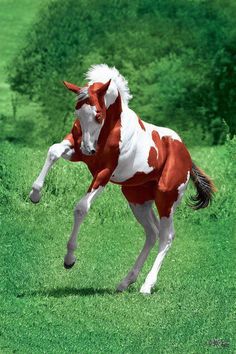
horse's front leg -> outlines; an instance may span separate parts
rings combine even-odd
[[[88,212],[90,208],[92,203],[96,198],[103,190],[105,186],[109,180],[111,174],[107,168],[98,174],[94,179],[86,195],[79,201],[74,210],[74,222],[71,234],[69,240],[67,244],[67,252],[64,258],[64,267],[67,269],[72,268],[75,263],[76,259],[74,255],[74,252],[77,247],[77,238],[80,226]]]
[[[45,162],[43,167],[39,175],[35,181],[32,186],[32,189],[29,195],[30,199],[33,203],[36,203],[40,201],[41,195],[40,193],[43,187],[45,179],[49,171],[53,165],[60,157],[64,157],[65,159],[69,159],[69,155],[72,150],[73,152],[73,149],[71,149],[71,144],[69,140],[64,140],[60,143],[58,143],[53,145],[49,148]]]

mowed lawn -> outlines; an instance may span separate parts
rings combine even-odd
[[[233,164],[226,147],[192,149],[192,155],[196,163],[213,177],[219,190],[212,207],[195,212],[186,206],[187,195],[175,215],[176,238],[160,272],[158,284],[151,296],[144,296],[138,291],[155,258],[157,246],[152,252],[135,285],[123,294],[115,293],[115,287],[132,266],[144,242],[144,233],[133,217],[125,200],[122,196],[118,186],[109,185],[101,196],[95,202],[81,228],[76,266],[68,271],[63,268],[65,247],[72,225],[74,205],[85,192],[91,180],[85,167],[81,164],[74,164],[61,160],[53,169],[47,179],[41,202],[35,206],[27,199],[31,186],[43,163],[46,150],[36,151],[29,148],[3,143],[0,150],[1,184],[0,188],[1,208],[1,310],[0,353],[7,353],[151,353],[236,353],[235,328],[235,238],[234,219],[235,197],[234,178],[231,174]],[[189,188],[188,195],[193,191]]]

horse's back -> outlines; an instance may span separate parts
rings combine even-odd
[[[170,129],[171,128],[157,126],[153,124],[148,123],[143,121],[144,125],[144,126],[149,134],[155,131],[157,132],[161,140],[164,137],[169,137],[175,140],[182,141],[180,137],[174,130]]]
[[[168,128],[156,126],[141,120],[134,111],[130,110],[128,107],[121,115],[121,134],[120,153],[117,167],[112,176],[111,181],[124,184],[127,182],[136,184],[142,182],[141,180],[144,179],[144,183],[150,178],[157,178],[164,165],[168,151],[167,141],[169,140],[181,145],[182,145],[181,139],[176,132]]]

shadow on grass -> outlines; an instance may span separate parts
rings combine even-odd
[[[27,293],[20,293],[16,295],[17,298],[32,297],[50,297],[59,298],[71,296],[79,296],[83,297],[90,296],[97,296],[114,295],[118,295],[122,293],[116,291],[115,289],[101,288],[78,288],[72,287],[74,288],[64,287],[66,288],[61,288],[49,289],[34,291]],[[131,293],[135,291],[131,288],[126,290],[126,293]]]
[[[102,289],[96,288],[72,288],[66,287],[64,288],[48,289],[29,292],[30,293],[21,293],[16,295],[17,298],[30,297],[51,297],[58,298],[70,296],[95,296],[114,295],[119,294],[115,289],[101,288]]]
[[[63,297],[72,296],[93,296],[97,295],[101,296],[109,294],[109,295],[114,294],[115,294],[115,291],[106,288],[102,289],[96,288],[86,288],[64,287],[66,288],[61,288],[51,289],[40,291],[41,290],[28,294],[31,296],[42,296],[59,298]]]

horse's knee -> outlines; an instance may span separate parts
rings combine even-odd
[[[142,224],[142,225],[144,229],[146,234],[146,238],[148,243],[150,246],[150,247],[154,247],[157,239],[158,237],[159,231],[155,224],[151,218],[146,218]]]
[[[160,247],[162,248],[166,248],[167,246],[168,250],[171,246],[174,238],[174,233],[167,233],[169,234],[161,235],[160,236]]]
[[[71,160],[72,156],[75,152],[75,150],[71,148],[69,150],[64,152],[61,157],[65,160]]]
[[[53,145],[49,148],[48,153],[48,155],[47,153],[48,159],[52,162],[54,162],[58,160],[61,156],[63,152],[63,151],[62,147],[60,143],[58,143]]]
[[[147,241],[149,244],[152,249],[155,245],[157,240],[157,236],[156,233],[152,232],[148,234],[147,237]]]
[[[160,243],[164,246],[171,246],[172,242],[174,239],[175,233],[173,223],[173,221],[166,219],[165,220],[161,219],[160,227],[160,231],[159,235]]]
[[[47,154],[49,160],[52,162],[53,162],[57,161],[59,157],[52,151],[49,150],[48,152],[48,156]]]
[[[77,216],[79,219],[83,219],[84,218],[88,211],[88,206],[86,202],[84,201],[80,201],[76,206],[74,210],[74,214],[76,218]]]

